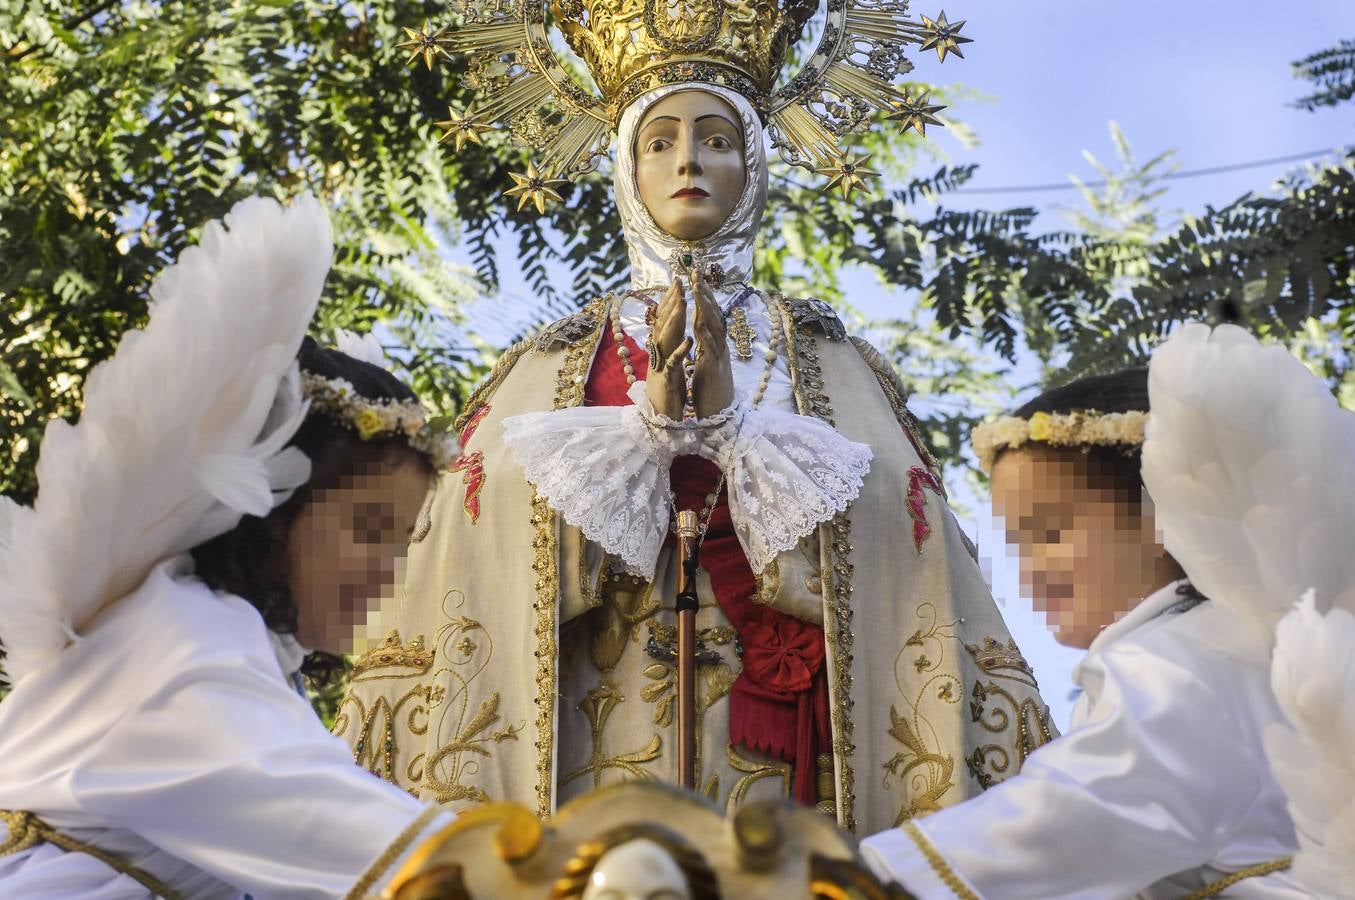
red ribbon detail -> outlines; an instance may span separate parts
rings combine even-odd
[[[449,471],[463,473],[462,481],[466,488],[463,507],[473,523],[477,522],[480,511],[480,494],[486,477],[483,466],[483,453],[478,451],[466,453],[466,446],[481,422],[490,413],[490,406],[486,404],[480,407],[472,416],[460,432],[460,441],[463,452],[449,467]]]
[[[916,549],[920,553],[924,543],[931,531],[925,515],[925,499],[923,493],[923,487],[931,488],[938,496],[944,496],[941,485],[935,475],[929,470],[920,466],[913,466],[909,468],[906,506],[913,521],[913,530]]]

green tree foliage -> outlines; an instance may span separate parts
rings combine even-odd
[[[1064,379],[1141,362],[1170,329],[1185,320],[1238,320],[1261,333],[1297,340],[1316,320],[1349,346],[1355,293],[1355,154],[1291,175],[1267,194],[1247,194],[1225,207],[1186,217],[1164,233],[1152,202],[1168,159],[1161,157],[1137,166],[1119,135],[1122,173],[1100,167],[1109,184],[1099,193],[1085,191],[1090,209],[1071,229],[1039,232],[1036,210],[940,212],[924,223],[907,217],[906,196],[898,193],[866,208],[856,225],[861,241],[856,258],[874,264],[888,283],[916,290],[952,338],[967,333],[1012,362],[1022,344]],[[1301,70],[1330,87],[1355,71],[1355,60],[1334,50],[1320,70]]]
[[[0,99],[0,299],[0,488],[22,499],[31,497],[33,453],[46,420],[78,414],[82,378],[91,366],[110,355],[122,333],[144,320],[150,279],[196,237],[198,227],[247,194],[284,196],[309,188],[327,199],[334,210],[336,257],[318,327],[367,327],[381,320],[398,343],[420,348],[407,362],[421,390],[440,404],[453,401],[480,360],[452,326],[460,303],[473,294],[469,273],[444,261],[440,249],[458,228],[451,186],[459,176],[435,145],[424,109],[432,105],[431,84],[414,91],[393,45],[397,22],[421,18],[431,4],[390,1],[370,10],[356,5],[272,0],[199,0],[191,3],[142,0],[77,4],[40,0],[0,0],[0,55],[5,63]]]
[[[460,63],[407,67],[400,27],[446,16],[446,4],[432,0],[345,2],[326,0],[88,0],[0,0],[0,56],[6,60],[0,106],[0,391],[0,489],[24,501],[32,497],[34,453],[46,420],[79,415],[83,374],[112,353],[121,334],[144,321],[149,281],[197,236],[197,229],[243,196],[260,192],[282,197],[311,189],[334,210],[336,261],[316,328],[381,326],[419,392],[438,410],[451,412],[488,361],[459,319],[469,299],[497,290],[501,253],[510,253],[535,305],[524,317],[538,322],[558,316],[624,280],[627,258],[605,170],[564,191],[566,200],[543,217],[517,209],[498,190],[526,160],[495,131],[457,155],[436,143],[448,106],[466,107]],[[800,272],[829,272],[851,238],[814,239],[849,219],[849,206],[839,203],[823,218],[812,189],[801,187],[801,206],[780,215],[787,231],[804,235]],[[890,158],[903,158],[908,140],[883,133],[869,139]],[[764,271],[784,271],[791,250],[779,246],[764,257]],[[448,263],[452,246],[471,261],[470,272]],[[808,280],[831,291],[833,280],[810,275]]]
[[[1335,106],[1355,97],[1355,40],[1343,39],[1335,46],[1311,55],[1295,63],[1294,67],[1296,76],[1313,82],[1315,89],[1313,93],[1299,99],[1295,105],[1311,111],[1324,106]]]

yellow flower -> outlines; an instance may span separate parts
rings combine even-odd
[[[1052,418],[1047,412],[1036,412],[1031,416],[1028,426],[1028,432],[1031,440],[1040,441],[1047,441],[1052,433]]]
[[[353,417],[353,423],[359,437],[363,440],[368,440],[383,430],[383,424],[380,414],[373,408],[363,408]]]

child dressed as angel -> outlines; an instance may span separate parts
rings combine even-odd
[[[90,373],[80,424],[50,423],[41,450],[38,498],[33,509],[0,502],[0,631],[14,688],[0,707],[0,896],[18,898],[320,898],[382,889],[407,849],[443,819],[410,796],[354,765],[345,744],[328,734],[301,690],[300,673],[322,668],[323,653],[341,653],[366,609],[394,580],[394,565],[410,539],[434,469],[455,451],[428,428],[414,394],[379,366],[303,340],[328,270],[331,248],[326,216],[313,199],[303,197],[286,210],[267,200],[245,200],[156,282],[149,325],[125,337],[114,357]]]
[[[1020,553],[1022,582],[1061,643],[1089,650],[1073,677],[1082,690],[1067,733],[1030,756],[1019,774],[963,804],[866,839],[863,850],[874,866],[921,897],[1056,898],[1349,896],[1351,828],[1336,821],[1354,815],[1349,747],[1355,728],[1349,696],[1355,620],[1339,608],[1323,616],[1318,609],[1353,605],[1355,572],[1328,535],[1349,532],[1350,467],[1355,466],[1355,418],[1338,408],[1328,390],[1281,348],[1263,347],[1237,327],[1188,326],[1159,350],[1150,367],[1076,381],[1033,399],[1013,415],[975,430],[975,451],[991,475],[994,509]],[[1335,800],[1317,787],[1315,771],[1324,773]],[[1309,587],[1316,598],[1293,607]]]

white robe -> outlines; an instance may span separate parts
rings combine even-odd
[[[213,592],[191,576],[191,560],[183,556],[157,566],[139,588],[105,612],[59,658],[20,681],[0,706],[0,809],[31,812],[60,833],[100,848],[191,898],[323,898],[342,896],[425,809],[416,799],[357,767],[343,742],[331,736],[287,679],[261,617],[244,599]],[[127,900],[151,897],[145,887],[89,855],[43,843],[0,859],[0,898]],[[451,818],[444,813],[427,824],[425,835]],[[391,865],[376,889],[396,870]]]
[[[1033,753],[1019,774],[964,803],[918,820],[915,825],[943,859],[934,867],[904,829],[892,829],[862,841],[868,862],[925,900],[957,896],[940,877],[947,866],[970,890],[984,898],[1077,898],[1178,898],[1239,870],[1294,854],[1297,845],[1283,792],[1270,773],[1263,751],[1262,732],[1283,717],[1272,695],[1267,667],[1244,661],[1221,647],[1216,636],[1230,632],[1229,612],[1206,602],[1185,612],[1170,611],[1180,600],[1173,584],[1154,594],[1096,638],[1073,678],[1084,690],[1074,709],[1069,732]],[[1305,897],[1284,871],[1240,880],[1223,896],[1257,898]]]

